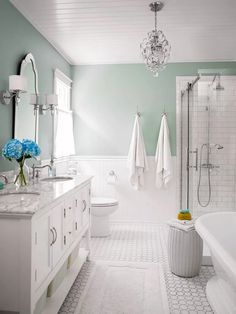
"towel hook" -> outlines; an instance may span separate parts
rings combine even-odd
[[[162,116],[163,116],[167,115],[165,109],[165,103],[164,106]]]
[[[140,118],[141,116],[141,114],[138,109],[138,105],[137,104],[136,113]]]

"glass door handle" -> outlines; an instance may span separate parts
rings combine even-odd
[[[196,149],[192,151],[190,149],[189,154],[191,153],[192,154],[196,154],[195,159],[195,165],[194,166],[190,166],[189,164],[188,168],[195,168],[196,171],[198,171],[198,148],[196,148]]]

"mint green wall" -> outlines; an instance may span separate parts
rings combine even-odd
[[[167,113],[170,131],[172,154],[176,155],[176,76],[196,75],[199,69],[227,69],[225,74],[236,74],[236,62],[224,62],[220,63],[183,63],[169,64],[165,70],[160,73],[158,78],[154,78],[151,73],[147,70],[143,64],[115,65],[72,66],[73,84],[73,105],[75,112],[75,134],[76,150],[77,154],[86,155],[127,155],[134,121],[134,116],[137,104],[142,115],[142,123],[147,152],[150,156],[154,154],[157,140],[161,117],[164,106]]]
[[[45,94],[53,92],[53,69],[58,68],[66,74],[66,75],[71,76],[71,67],[65,60],[40,33],[13,7],[8,0],[0,0],[0,90],[8,88],[8,77],[12,74],[17,74],[18,65],[20,61],[26,54],[30,52],[34,55],[38,69],[39,79],[39,92]],[[5,106],[0,103],[0,148],[12,136],[12,105]],[[42,157],[49,157],[48,153],[50,150],[50,116],[48,115],[40,118],[40,145],[42,149],[43,155]],[[0,171],[11,169],[12,165],[11,163],[1,158],[0,161]]]
[[[175,114],[176,101],[175,80],[178,75],[196,75],[199,69],[228,68],[227,74],[235,74],[236,62],[224,62],[222,63],[187,63],[169,64],[165,70],[161,72],[158,78],[153,78],[151,74],[143,64],[121,65],[72,66],[72,72],[74,81],[73,100],[73,106],[75,110],[75,128],[76,150],[78,154],[89,155],[127,155],[136,108],[137,104],[141,113],[145,140],[148,154],[154,155],[161,115],[164,105],[168,114],[168,118],[171,134],[172,153],[175,154]],[[50,44],[7,0],[0,0],[0,90],[8,88],[8,75],[16,74],[20,61],[28,52],[32,52],[35,58],[39,74],[39,87],[40,93],[51,93],[53,89],[53,69],[58,68],[71,77],[71,67],[64,59]],[[12,105],[6,106],[0,105],[0,148],[12,136]],[[40,143],[43,153],[43,158],[48,158],[50,149],[50,115],[40,117]],[[12,164],[0,158],[0,171],[12,168]]]

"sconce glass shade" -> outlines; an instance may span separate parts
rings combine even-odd
[[[27,81],[25,77],[21,75],[13,75],[9,76],[9,90],[12,91],[17,91],[26,92],[27,90]]]
[[[33,105],[38,104],[38,95],[35,94],[31,94],[30,99],[30,104]]]
[[[45,101],[45,96],[43,95],[35,94],[31,94],[30,97],[30,104],[33,105],[44,105]]]
[[[49,105],[58,105],[58,95],[54,94],[50,94],[52,95],[47,95],[46,98],[46,104]]]

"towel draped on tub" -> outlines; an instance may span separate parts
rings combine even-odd
[[[144,174],[148,169],[148,165],[146,151],[142,131],[139,114],[138,116],[138,113],[135,118],[135,121],[132,136],[130,147],[128,155],[127,165],[129,169],[129,179],[131,184],[135,189],[139,189],[139,188],[144,186]]]

